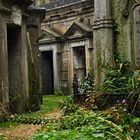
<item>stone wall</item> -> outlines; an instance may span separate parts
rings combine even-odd
[[[22,113],[26,111],[30,106],[30,99],[34,99],[32,103],[31,104],[32,105],[36,104],[37,108],[35,109],[39,109],[41,104],[41,98],[39,92],[39,70],[38,55],[37,40],[40,32],[40,28],[41,12],[43,11],[39,11],[39,13],[37,21],[38,21],[37,26],[33,25],[34,27],[27,30],[27,7],[31,4],[30,0],[23,1],[25,0],[15,2],[14,0],[8,1],[10,0],[3,0],[1,1],[0,2],[0,33],[0,64],[0,102],[2,103],[6,103],[7,105],[7,109],[12,113]],[[37,15],[35,12],[35,16],[33,19],[37,19]],[[35,61],[37,63],[33,63],[33,56],[35,59]],[[30,31],[31,39],[30,38],[29,34],[28,34]],[[34,97],[30,95],[35,95],[35,98],[31,98]]]
[[[115,47],[117,46],[118,51],[120,55],[120,57],[122,61],[126,61],[133,62],[133,56],[134,58],[133,49],[133,17],[133,11],[132,7],[133,5],[133,1],[123,0],[113,0],[112,3],[112,15],[115,27],[114,30],[114,34],[116,38],[115,39],[114,43]]]
[[[62,7],[64,8],[59,7],[53,10],[49,9],[50,10],[46,9],[46,15],[45,19],[43,23],[44,23],[48,26],[56,29],[61,33],[63,34],[71,25],[74,21],[79,20],[83,22],[87,25],[91,27],[92,27],[93,23],[94,16],[93,13],[94,9],[93,8],[92,1],[89,0],[89,1],[84,2],[80,4],[72,4],[71,6],[67,6],[67,4],[64,4],[66,5]]]
[[[28,80],[27,59],[27,54],[26,33],[26,20],[22,14],[23,13],[25,12],[23,7],[23,1],[15,5],[14,1],[1,1],[0,4],[0,18],[1,22],[0,29],[1,34],[0,41],[1,46],[0,49],[0,85],[0,101],[8,104],[10,108],[10,111],[14,113],[20,113],[24,112],[27,106],[28,102]],[[18,15],[18,17],[15,16]]]

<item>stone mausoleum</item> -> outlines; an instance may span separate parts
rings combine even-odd
[[[46,17],[42,24],[42,34],[39,40],[39,50],[41,51],[42,69],[42,90],[44,94],[52,94],[56,92],[54,91],[61,90],[65,92],[70,92],[71,87],[73,80],[73,76],[75,72],[81,81],[88,73],[93,73],[93,45],[93,33],[92,29],[94,16],[94,1],[92,0],[85,1],[77,0],[69,0],[63,1],[59,1],[53,2],[43,5],[46,9]]]
[[[89,73],[94,80],[97,87],[100,86],[104,78],[104,70],[102,67],[102,63],[106,63],[111,66],[115,66],[116,56],[118,53],[122,62],[124,61],[128,61],[134,65],[135,70],[139,70],[140,64],[140,37],[139,33],[140,23],[140,0],[55,0],[51,1],[46,1],[46,3],[41,6],[46,8],[46,15],[45,19],[42,24],[42,34],[39,39],[39,49],[41,53],[42,81],[42,92],[46,94],[51,94],[60,89],[68,93],[72,87],[72,82],[74,73],[76,73],[79,79],[81,79]]]
[[[38,70],[36,69],[37,61],[34,61],[37,56],[37,49],[35,49],[35,45],[38,46],[36,41],[39,35],[40,26],[39,25],[43,17],[43,9],[36,9],[32,7],[27,10],[28,7],[32,4],[32,0],[1,0],[0,3],[0,109],[8,110],[13,113],[21,113],[35,105],[39,108],[41,103],[41,98],[39,94],[39,81],[37,77]],[[34,34],[34,38],[30,38],[32,34]],[[34,103],[30,100],[34,97]],[[34,19],[34,24],[30,21]],[[34,92],[31,90],[34,89]],[[30,95],[32,94],[35,96]],[[35,17],[34,15],[35,12]]]

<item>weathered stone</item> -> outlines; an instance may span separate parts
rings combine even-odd
[[[9,111],[13,113],[23,113],[27,108],[29,104],[29,90],[30,92],[29,85],[29,76],[30,74],[28,70],[28,50],[29,52],[27,41],[27,24],[26,26],[27,18],[27,7],[31,4],[32,0],[23,0],[19,1],[11,0],[12,1],[5,0],[1,0],[0,3],[0,47],[0,98],[0,102],[3,103],[7,103],[7,110],[9,107]],[[36,79],[36,81],[38,80],[40,79]]]
[[[134,10],[134,36],[135,50],[135,58],[137,66],[140,66],[140,45],[139,47],[140,41],[140,6],[137,6]]]
[[[105,76],[104,69],[102,66],[103,63],[106,63],[110,65],[111,66],[113,66],[114,61],[113,58],[113,48],[112,27],[111,10],[111,1],[109,0],[103,0],[105,1],[100,0],[96,0],[94,1],[95,9],[95,15],[94,19],[93,34],[94,34],[93,39],[93,45],[95,49],[94,52],[94,71],[95,83],[98,87],[103,81]]]

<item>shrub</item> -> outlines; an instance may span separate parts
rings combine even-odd
[[[128,93],[134,89],[135,88],[134,79],[133,74],[134,76],[133,70],[132,72],[131,64],[128,62],[124,62],[119,65],[119,68],[115,68],[107,67],[106,72],[106,77],[103,84],[103,91],[106,93],[114,94],[115,93]]]
[[[58,96],[64,96],[65,95],[63,91],[61,90],[63,89],[58,89],[55,91],[55,95]]]
[[[76,112],[76,110],[80,107],[76,104],[74,104],[73,99],[70,95],[69,97],[68,97],[61,102],[59,106],[62,111],[64,115],[68,115],[68,114]]]

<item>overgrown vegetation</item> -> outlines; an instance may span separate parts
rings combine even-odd
[[[103,91],[107,93],[113,94],[118,93],[129,93],[131,91],[136,89],[137,88],[137,84],[135,80],[134,79],[134,72],[132,71],[132,67],[130,63],[128,62],[123,62],[125,63],[121,63],[116,66],[116,68],[112,68],[108,66],[106,68],[106,77],[103,84]]]
[[[86,78],[81,85],[80,89],[82,90],[82,98],[85,94],[85,100],[81,99],[82,103],[78,104],[81,106],[87,107],[86,109],[78,106],[77,104],[74,104],[72,98],[69,98],[61,104],[61,108],[64,113],[64,117],[58,122],[51,124],[48,126],[44,126],[40,132],[33,136],[32,140],[41,140],[45,139],[50,140],[54,139],[61,140],[74,140],[78,139],[85,140],[140,140],[140,118],[133,115],[133,111],[136,106],[139,107],[138,103],[140,99],[139,84],[139,78],[138,80],[139,75],[136,76],[134,72],[130,63],[126,62],[120,63],[118,62],[115,68],[112,68],[106,65],[106,78],[103,83],[103,88],[99,91],[95,91],[87,87],[90,87],[90,80]],[[108,109],[104,108],[104,104],[109,104]],[[92,90],[92,93],[88,94],[85,91]],[[130,98],[131,94],[135,97]],[[130,109],[130,106],[132,106],[133,110]],[[97,109],[105,109],[101,111]],[[86,110],[91,109],[93,110]],[[134,114],[137,115],[139,114]]]
[[[117,63],[116,67],[112,68],[107,65],[105,66],[106,72],[106,77],[103,83],[103,88],[98,91],[94,90],[93,81],[87,76],[80,85],[78,90],[82,90],[78,97],[79,101],[75,105],[72,97],[56,96],[48,96],[44,98],[44,104],[42,107],[41,111],[34,112],[30,112],[26,114],[22,115],[15,115],[12,121],[17,123],[42,124],[42,128],[30,139],[35,140],[94,140],[140,140],[140,118],[133,115],[134,110],[139,110],[139,103],[140,95],[139,88],[140,90],[139,79],[139,74],[136,75],[133,71],[131,64],[127,62],[122,63]],[[44,113],[50,112],[54,110],[54,108],[58,108],[58,105],[63,112],[63,117],[59,120],[54,119],[44,118]],[[60,102],[60,99],[64,99],[63,102]],[[135,115],[139,115],[139,111]]]
[[[61,110],[62,110],[64,115],[68,115],[72,112],[76,112],[76,111],[79,107],[76,103],[75,105],[72,97],[73,96],[71,96],[67,97],[67,98],[62,101],[64,102],[61,102],[59,106]]]
[[[60,140],[110,140],[139,140],[139,134],[140,130],[139,129],[140,119],[130,115],[115,108],[113,108],[110,110],[103,112],[94,112],[80,107],[76,110],[72,109],[70,114],[70,112],[65,116],[58,122],[44,126],[41,131],[33,136],[32,140]],[[74,103],[73,105],[73,109],[75,107]]]

